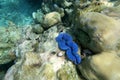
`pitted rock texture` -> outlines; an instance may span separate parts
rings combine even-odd
[[[79,43],[86,48],[87,48],[93,51],[94,52],[99,52],[113,50],[118,50],[119,48],[120,38],[117,36],[120,36],[120,29],[119,25],[120,25],[119,21],[116,20],[103,14],[102,14],[95,12],[89,12],[83,15],[84,16],[79,17],[78,21],[79,22],[75,24],[79,24],[81,25],[77,25],[77,29],[75,29],[79,32],[74,33],[77,35],[77,39],[81,42]]]

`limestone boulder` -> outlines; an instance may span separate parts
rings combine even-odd
[[[43,23],[45,28],[48,28],[60,22],[61,22],[61,15],[57,12],[51,12],[47,14],[44,16],[44,18]]]
[[[110,51],[108,52],[102,52],[99,54],[92,56],[90,56],[84,59],[82,63],[78,67],[82,75],[83,76],[88,80],[120,80],[120,74],[119,76],[120,72],[119,67],[120,67],[119,62],[120,64],[120,58],[119,56],[120,52]]]
[[[120,22],[116,20],[113,18],[106,16],[106,15],[95,12],[89,12],[85,14],[84,15],[79,17],[78,22],[78,24],[76,21],[76,30],[75,34],[78,36],[76,36],[82,46],[91,50],[94,52],[100,52],[104,51],[115,50],[119,49],[120,37],[119,38],[120,34],[120,26],[119,28]]]

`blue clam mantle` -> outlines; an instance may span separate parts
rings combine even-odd
[[[58,43],[59,48],[62,50],[66,51],[66,55],[69,60],[70,60],[75,64],[79,64],[81,62],[81,58],[79,54],[77,53],[78,51],[78,45],[74,42],[72,38],[69,34],[61,32],[56,38],[56,40]]]

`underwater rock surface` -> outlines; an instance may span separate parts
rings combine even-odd
[[[79,64],[79,69],[81,72],[83,76],[86,76],[84,77],[88,80],[118,80],[120,79],[120,75],[118,74],[120,74],[120,70],[119,69],[120,65],[119,64],[120,60],[119,56],[118,56],[120,52],[110,51],[108,52],[101,52],[100,54],[86,58],[81,64],[80,66]]]
[[[17,48],[16,51],[19,53],[15,55],[19,58],[15,65],[14,65],[10,68],[5,76],[4,80],[37,80],[55,80],[57,79],[62,80],[66,79],[67,80],[81,80],[78,74],[77,73],[76,69],[74,64],[67,60],[68,59],[64,56],[65,54],[66,53],[60,50],[59,49],[57,43],[55,40],[55,39],[58,34],[58,27],[60,26],[52,26],[52,27],[45,31],[44,32],[39,38],[41,38],[39,44],[37,41],[39,40],[32,39],[23,41]],[[64,55],[62,56],[58,56],[59,53],[61,53]]]
[[[54,25],[60,22],[61,22],[61,17],[59,13],[57,12],[53,12],[46,14],[44,18],[43,23],[45,26],[45,28],[49,28],[49,27]]]
[[[120,53],[120,37],[119,39],[120,34],[120,30],[119,25],[120,25],[119,14],[119,6],[120,4],[113,2],[109,0],[98,0],[100,1],[92,0],[91,1],[85,0],[33,0],[25,0],[26,5],[23,5],[24,9],[27,8],[28,12],[33,18],[34,21],[29,24],[30,25],[25,25],[21,27],[15,23],[11,21],[8,21],[8,26],[0,26],[0,66],[2,65],[9,64],[12,60],[13,62],[7,71],[0,67],[0,80],[120,80],[120,64],[119,66],[120,60],[119,61]],[[78,53],[81,57],[82,61],[79,65],[75,65],[70,61],[66,58],[65,51],[60,50],[58,45],[55,39],[61,32],[69,33],[72,37],[74,42],[78,43]],[[25,2],[23,0],[19,1],[13,0],[8,0],[13,4],[9,4],[14,6],[13,3],[16,3],[16,6],[21,2],[21,3]],[[0,6],[0,12],[2,11],[3,3],[5,4],[7,0],[2,0],[0,3],[2,3]],[[25,12],[26,14],[24,15],[24,11],[22,8],[23,13],[18,17],[24,19],[26,19],[20,16],[25,16],[25,17],[30,16]],[[16,21],[20,21],[22,26],[21,19],[17,20],[11,16],[10,17],[6,16],[11,19],[11,17]],[[0,22],[6,21],[2,18]],[[6,11],[6,13],[8,8],[6,5]],[[4,17],[3,13],[0,15]],[[15,11],[16,9],[18,7],[15,7]],[[30,20],[32,19],[27,19]]]
[[[16,63],[15,65],[10,68],[6,75],[4,80],[17,80],[15,79],[20,80],[41,80],[39,79],[44,80],[56,80],[57,78],[61,80],[80,80],[78,76],[76,71],[75,70],[75,66],[71,63],[70,62],[64,63],[65,59],[64,61],[64,58],[57,57],[56,55],[49,55],[49,53],[43,53],[39,54],[28,52],[30,53],[26,53],[24,57],[25,60],[22,60]],[[45,57],[45,61],[44,59],[43,57]],[[59,66],[58,64],[59,62]]]
[[[21,31],[22,30],[15,28],[17,27],[13,26],[8,28],[2,27],[0,27],[0,37],[1,35],[0,42],[0,64],[4,64],[9,62],[15,59],[15,56],[14,51],[15,47],[14,47],[18,41],[21,37],[21,33],[20,35]]]
[[[90,12],[88,13],[87,13],[80,17],[80,19],[79,19],[82,26],[77,26],[78,28],[78,32],[80,28],[82,31],[83,29],[84,33],[79,34],[79,31],[77,35],[78,35],[78,39],[82,45],[91,50],[95,52],[99,52],[112,50],[116,50],[117,49],[117,50],[120,48],[117,48],[120,42],[120,38],[117,36],[120,36],[120,26],[119,28],[120,22],[112,18],[102,14],[95,12]],[[83,41],[88,39],[81,36],[84,35],[85,35],[89,38],[89,41],[85,43],[85,42]],[[87,33],[89,35],[86,35]]]
[[[100,13],[102,13],[108,16],[115,18],[117,20],[119,20],[120,18],[120,5],[117,6],[113,7],[110,7],[109,9],[109,7],[105,9]]]

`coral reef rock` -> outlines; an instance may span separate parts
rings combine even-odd
[[[94,52],[99,52],[113,50],[118,50],[119,48],[120,38],[117,36],[120,36],[120,26],[119,28],[120,22],[116,20],[113,18],[106,16],[106,15],[95,12],[89,12],[85,14],[82,15],[84,16],[79,17],[78,22],[77,24],[76,22],[77,30],[78,31],[80,32],[76,32],[77,37],[82,45],[83,46],[93,51]],[[78,25],[79,24],[81,25]]]
[[[43,22],[45,26],[43,27],[48,28],[60,22],[61,22],[61,15],[57,12],[53,12],[46,14],[44,18]]]
[[[40,40],[38,41],[35,39],[28,39],[23,41],[17,46],[16,51],[16,55],[18,59],[17,59],[15,64],[10,68],[9,69],[6,74],[4,78],[4,80],[75,80],[81,80],[77,72],[76,67],[72,62],[68,61],[66,57],[65,56],[65,52],[60,50],[59,49],[57,43],[55,39],[58,35],[58,26],[52,26],[52,27],[45,31],[43,33],[40,37],[39,35]],[[25,29],[28,31],[28,34],[31,30],[31,28]],[[58,56],[61,52],[64,55],[62,56]],[[38,44],[37,45],[37,46],[34,45]],[[36,46],[36,51],[35,49]]]
[[[44,22],[43,21],[43,19],[44,13],[40,10],[42,9],[38,10],[36,11],[38,12],[34,12],[33,11],[32,16],[35,20],[36,21],[40,23]]]
[[[41,38],[41,42],[39,44],[39,48],[40,52],[44,52],[48,51],[52,52],[51,51],[55,52],[53,51],[57,50],[58,47],[56,46],[58,46],[56,41],[55,40],[56,36],[58,35],[58,31],[57,26],[54,26],[45,31],[44,32]]]
[[[25,27],[20,28],[15,26],[12,22],[9,22],[9,27],[0,27],[0,76],[0,80],[120,80],[120,43],[120,5],[110,1],[113,0],[34,0],[27,0],[31,5],[39,4],[39,9],[35,12],[31,12],[34,19],[34,22],[29,25],[25,25]],[[68,39],[68,42],[63,45],[67,45],[66,46],[62,46],[58,45],[64,42],[57,43],[56,37],[60,35],[61,32],[68,33],[72,36],[73,40],[69,41],[70,37],[65,36],[61,38],[58,37],[58,42],[60,39],[64,40]],[[74,62],[71,62],[68,57],[71,57],[70,53],[67,53],[68,49],[64,50],[62,49],[67,46],[70,49],[73,57],[77,52],[81,57],[75,60],[80,62],[78,64],[74,64]],[[5,63],[5,69],[1,68]],[[34,6],[29,6],[29,8],[34,8]],[[26,0],[19,0],[23,2]],[[78,46],[75,44],[77,42]],[[9,68],[8,63],[10,63]],[[4,0],[0,2],[4,2]],[[0,4],[0,8],[2,8],[1,6]],[[9,0],[14,1],[16,0]]]
[[[31,52],[29,52],[25,54],[23,58],[10,68],[5,76],[4,80],[75,80],[73,79],[78,80],[80,80],[79,76],[78,76],[74,65],[70,62],[65,62],[65,61],[64,57],[57,57],[57,55],[51,55],[49,52],[38,54]]]
[[[39,24],[35,24],[35,26],[34,24],[32,30],[34,33],[38,33],[39,34],[43,32],[44,31],[43,27]]]
[[[85,59],[83,61],[79,67],[78,67],[81,73],[84,77],[85,78],[87,79],[85,80],[120,80],[120,74],[119,76],[120,72],[120,69],[119,71],[120,63],[119,65],[120,61],[119,54],[120,52],[110,51],[108,52],[101,52],[100,54],[88,57]]]
[[[0,42],[0,64],[4,64],[9,62],[15,59],[15,55],[13,51],[14,49],[14,47],[19,39],[21,38],[21,33],[20,35],[21,30],[16,28],[17,27],[10,27],[6,28],[4,27],[0,27],[0,37],[1,35]]]
[[[120,20],[120,5],[113,7],[109,7],[105,9],[100,13],[102,13],[108,16],[115,18],[116,20]]]

